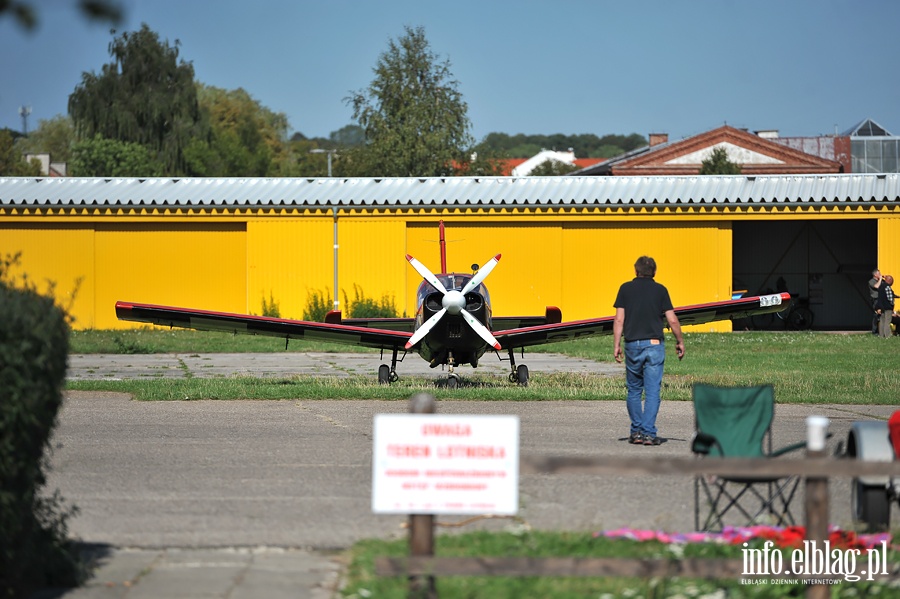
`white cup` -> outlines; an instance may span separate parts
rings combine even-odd
[[[807,449],[810,451],[822,451],[825,449],[827,429],[830,423],[829,419],[823,416],[810,416],[806,418],[807,426]]]

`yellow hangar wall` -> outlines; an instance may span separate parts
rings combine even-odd
[[[338,210],[336,217],[331,210],[163,210],[144,213],[105,210],[51,211],[0,215],[0,256],[22,253],[15,277],[25,274],[43,290],[53,280],[58,301],[74,315],[76,329],[131,327],[115,318],[114,305],[117,300],[174,305],[240,313],[263,313],[263,300],[276,302],[283,317],[301,318],[311,296],[317,293],[343,310],[358,292],[369,298],[391,297],[400,314],[413,315],[415,290],[421,280],[403,257],[409,252],[435,272],[440,268],[438,221],[445,221],[449,271],[465,272],[499,253],[502,261],[487,280],[495,315],[542,314],[547,304],[561,307],[565,320],[610,315],[618,284],[632,277],[635,257],[646,253],[658,260],[658,280],[667,286],[676,306],[728,299],[732,291],[732,223],[738,220],[867,218],[878,221],[878,262],[884,272],[900,271],[900,219],[885,209],[776,210],[732,212],[706,209],[693,213],[612,212],[594,209],[441,209]],[[696,326],[697,331],[728,331],[730,322]]]
[[[243,313],[247,305],[245,226],[241,223],[150,223],[146,222],[106,223],[66,223],[54,221],[12,225],[0,224],[0,256],[20,254],[19,262],[10,275],[21,281],[25,276],[44,293],[53,286],[58,303],[67,308],[74,318],[73,326],[78,329],[120,327],[115,315],[114,302],[121,300],[173,305],[189,301],[191,305]]]
[[[878,222],[878,266],[883,273],[895,273],[900,272],[900,218],[881,218]]]
[[[640,254],[652,254],[659,264],[658,280],[669,288],[674,304],[681,305],[726,299],[731,293],[731,230],[728,221],[610,220],[594,215],[544,215],[524,212],[469,215],[450,212],[338,212],[336,232],[334,214],[323,210],[315,213],[257,214],[250,211],[185,216],[159,215],[129,216],[121,219],[88,215],[0,220],[0,256],[22,252],[18,273],[41,285],[54,280],[57,299],[75,316],[74,328],[127,328],[133,325],[116,320],[113,304],[119,300],[261,315],[264,300],[277,303],[281,316],[300,319],[312,294],[318,294],[342,309],[359,293],[371,299],[392,298],[401,316],[415,313],[414,293],[421,280],[403,257],[409,252],[436,273],[440,268],[439,220],[445,220],[448,270],[469,273],[472,263],[481,265],[498,253],[503,257],[487,281],[495,315],[542,314],[548,304],[562,308],[565,320],[610,315],[618,284],[633,277],[633,263]],[[717,323],[698,330],[730,330],[730,323]],[[335,298],[335,254],[337,258],[337,293]]]
[[[674,303],[681,305],[730,299],[731,271],[731,231],[729,223],[716,221],[703,223],[641,222],[610,223],[599,220],[552,222],[537,218],[481,218],[474,220],[456,220],[445,217],[448,270],[467,273],[472,263],[481,265],[499,252],[503,257],[486,281],[496,315],[525,315],[542,314],[548,305],[560,307],[566,321],[614,314],[613,305],[619,284],[634,277],[633,263],[641,255],[652,255],[658,264],[657,280],[667,286]],[[439,250],[437,244],[437,222],[411,224],[407,235],[409,252],[434,271],[439,270]],[[407,295],[411,300],[420,280],[414,272],[408,272]],[[731,323],[717,323],[717,329],[710,325],[694,330],[731,330],[722,327]]]

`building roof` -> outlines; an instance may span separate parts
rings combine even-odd
[[[873,174],[599,177],[461,177],[439,178],[150,178],[0,178],[0,215],[22,209],[137,209],[182,208],[190,209],[343,208],[360,209],[398,207],[417,208],[441,207],[484,208],[517,206],[592,207],[691,205],[817,204],[900,203],[900,174]]]
[[[820,174],[841,172],[842,166],[839,162],[812,155],[740,129],[726,125],[679,141],[668,141],[650,146],[644,146],[595,166],[576,171],[574,175],[611,175],[615,176],[656,175],[688,175],[698,173],[704,160],[708,159],[715,148],[723,148],[728,154],[729,160],[740,165],[744,174]]]
[[[872,119],[864,119],[843,133],[844,136],[857,137],[876,137],[885,136],[890,137],[893,135],[882,127]]]

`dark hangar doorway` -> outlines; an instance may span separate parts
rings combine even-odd
[[[749,294],[787,290],[793,295],[795,305],[807,307],[812,314],[812,330],[870,330],[872,317],[867,285],[872,269],[877,266],[877,219],[859,220],[818,220],[746,221],[733,222],[733,290],[747,290]],[[768,321],[735,322],[735,330],[750,328],[777,330],[790,329],[790,319],[773,318]]]

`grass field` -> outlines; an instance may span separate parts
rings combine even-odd
[[[669,344],[663,395],[667,400],[688,400],[693,382],[729,385],[774,383],[778,402],[788,403],[900,404],[895,375],[900,371],[900,338],[883,339],[867,334],[844,334],[809,332],[744,332],[725,334],[686,334],[687,356],[681,363],[674,358],[673,343]],[[455,392],[434,385],[439,373],[432,377],[404,377],[396,384],[381,387],[370,376],[345,379],[302,377],[283,379],[242,378],[114,381],[72,381],[68,388],[82,390],[108,390],[132,393],[137,399],[275,399],[298,398],[403,399],[424,388],[439,398],[505,400],[622,399],[625,378],[586,375],[533,373],[527,390],[509,384],[504,378],[477,374],[472,369],[462,368],[463,385]],[[291,341],[286,351],[283,340],[263,337],[158,329],[141,329],[125,331],[73,331],[70,353],[146,353],[291,352],[308,351],[326,352],[371,351],[349,346]],[[609,336],[543,346],[533,351],[551,351],[598,361],[612,361],[612,340]]]

